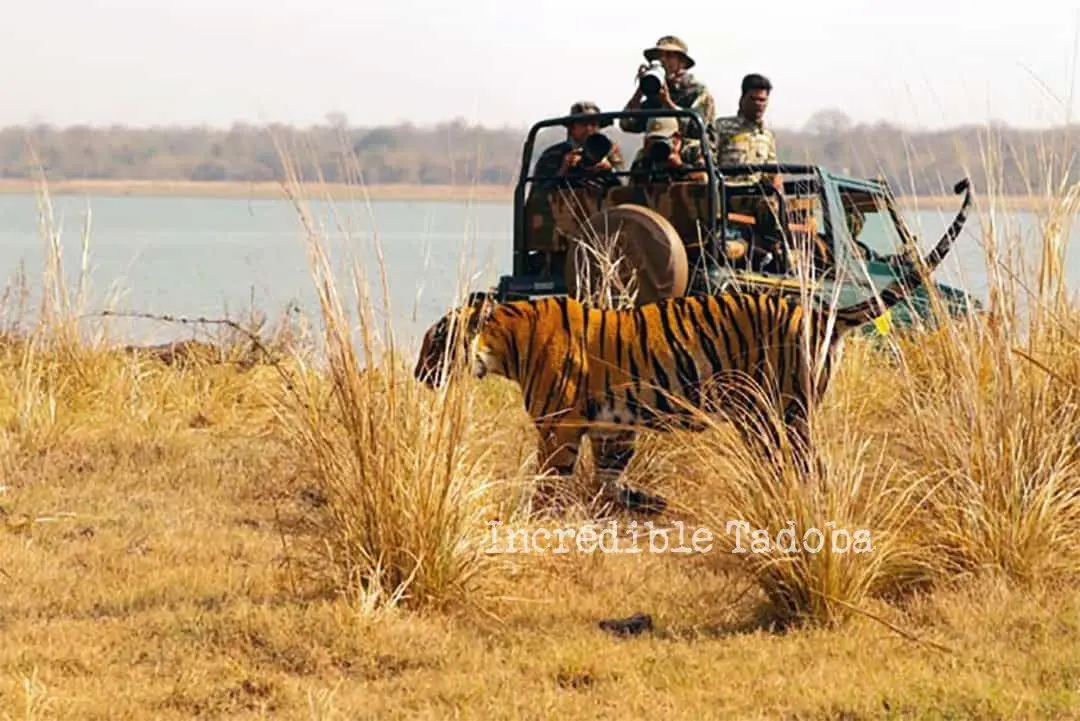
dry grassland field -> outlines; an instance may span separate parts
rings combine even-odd
[[[646,435],[629,470],[629,482],[665,496],[671,505],[655,525],[685,524],[687,546],[698,527],[711,532],[711,547],[688,553],[651,553],[647,534],[634,554],[579,550],[580,533],[592,521],[624,531],[638,518],[623,513],[597,519],[587,472],[574,482],[575,504],[559,519],[529,516],[536,446],[517,387],[500,379],[460,379],[435,393],[412,379],[416,348],[392,347],[370,302],[334,285],[319,235],[308,229],[312,279],[322,298],[321,316],[250,335],[225,325],[218,346],[187,345],[172,354],[126,351],[108,336],[108,319],[80,322],[74,280],[42,268],[46,304],[30,326],[8,314],[0,357],[0,719],[46,719],[1069,719],[1080,715],[1080,315],[1062,287],[1062,245],[1080,201],[1076,185],[1045,200],[1043,243],[994,258],[987,316],[877,345],[852,341],[812,430],[822,469],[803,485],[757,460],[730,427],[716,423],[700,434]],[[578,528],[562,552],[487,553],[494,529]],[[799,539],[807,528],[861,532],[815,552],[788,552],[778,534],[791,522]],[[769,532],[769,547],[737,554],[729,520]],[[600,623],[639,613],[652,622],[621,636]],[[1038,281],[1024,286],[1004,270],[1018,268],[1021,251]],[[983,190],[976,197],[978,212],[991,212],[995,199]],[[362,311],[354,330],[343,314],[358,305]],[[969,230],[957,243],[978,242]]]

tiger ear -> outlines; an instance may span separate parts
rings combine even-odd
[[[487,320],[494,310],[496,303],[494,296],[491,292],[485,291],[472,291],[468,297],[468,305],[473,309],[473,317],[477,326]]]
[[[490,293],[482,291],[472,291],[466,297],[463,304],[459,308],[459,316],[464,324],[463,331],[468,335],[475,333],[483,322],[489,317],[493,307]]]
[[[492,293],[485,291],[473,291],[468,294],[465,304],[474,307],[478,307],[485,303],[492,298]]]

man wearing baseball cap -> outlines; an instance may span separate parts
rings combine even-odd
[[[706,183],[708,178],[704,168],[704,156],[700,141],[693,139],[683,139],[677,118],[670,117],[651,118],[643,146],[637,153],[631,165],[631,184],[683,181]]]
[[[694,109],[701,115],[706,127],[705,134],[711,149],[716,149],[713,136],[715,117],[715,101],[707,86],[690,74],[689,69],[695,66],[695,62],[688,52],[688,46],[678,36],[666,35],[658,39],[655,45],[642,51],[647,62],[659,61],[666,71],[666,83],[661,87],[656,99],[659,107],[671,109]],[[638,118],[621,118],[618,125],[624,132],[641,133],[645,131],[645,120]],[[700,140],[702,136],[699,128],[690,124],[689,119],[679,118],[680,132],[684,138]],[[643,98],[639,85],[635,85],[635,91],[623,109],[630,110],[643,108]],[[639,83],[648,66],[641,65],[635,82]]]
[[[610,148],[602,158],[596,159],[588,158],[585,153],[585,141],[612,122],[608,119],[601,120],[587,116],[601,112],[597,104],[584,99],[571,105],[568,115],[584,115],[582,119],[567,122],[567,139],[545,149],[536,162],[533,175],[539,176],[535,183],[540,188],[577,187],[587,184],[620,185],[620,178],[611,174],[611,170],[624,170],[625,163],[618,144],[611,139]]]

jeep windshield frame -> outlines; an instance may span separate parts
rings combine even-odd
[[[854,282],[864,285],[871,283],[868,276],[891,275],[894,270],[906,267],[919,252],[917,240],[905,222],[889,186],[884,180],[857,178],[834,174],[829,181],[829,193],[834,196],[829,215],[833,226],[834,253],[839,263],[860,272],[848,274]],[[866,225],[861,226],[858,234],[853,234],[847,212],[853,205],[865,216],[872,216],[875,222],[870,227],[870,234],[886,241],[887,249],[859,239],[867,229]]]

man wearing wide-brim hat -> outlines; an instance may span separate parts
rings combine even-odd
[[[611,140],[609,151],[595,163],[585,152],[585,141],[591,136],[599,132],[599,128],[611,125],[612,120],[587,117],[601,112],[599,106],[592,101],[582,100],[572,104],[568,114],[586,116],[578,120],[566,122],[567,136],[565,140],[546,148],[537,160],[533,173],[537,178],[536,185],[543,188],[574,187],[587,184],[618,185],[622,182],[610,172],[625,169],[625,163],[618,144]]]
[[[666,82],[653,102],[649,103],[649,107],[694,109],[701,115],[706,127],[705,136],[714,152],[713,126],[715,119],[715,100],[705,85],[687,72],[697,64],[689,53],[685,42],[673,35],[665,35],[658,39],[655,45],[642,51],[647,62],[658,61],[666,71]],[[643,64],[638,70],[634,92],[624,109],[631,110],[646,107],[638,82],[649,67]],[[618,125],[624,132],[643,133],[647,124],[643,118],[621,118]],[[685,118],[679,118],[680,132],[686,138],[701,139],[700,129]]]
[[[587,100],[583,100],[573,103],[570,107],[568,115],[582,115],[587,116],[598,115],[602,112],[599,107],[595,102]],[[591,122],[587,124],[568,122],[564,124],[569,128],[576,126],[583,128],[593,124],[596,127],[588,127],[589,132],[595,132],[596,128],[603,128],[612,125],[613,121],[609,118],[590,118]]]

